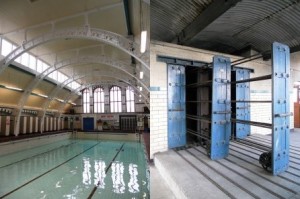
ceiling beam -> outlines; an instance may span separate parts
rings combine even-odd
[[[128,35],[131,36],[129,35],[133,35],[131,25],[130,17],[129,4],[128,0],[123,0],[124,8],[126,22]]]
[[[294,53],[300,51],[300,45],[295,46],[290,48],[290,53]]]
[[[177,40],[177,43],[182,44],[189,44],[191,40],[195,37],[204,29],[228,10],[234,6],[239,2],[242,0],[215,0],[202,12],[196,17],[194,21],[184,28],[174,40]]]
[[[133,36],[132,28],[131,23],[130,16],[129,1],[130,0],[123,0],[124,9],[126,22],[127,28],[128,36]],[[136,63],[136,62],[135,58],[131,56],[131,62],[134,66]]]
[[[300,50],[300,45],[296,45],[298,46],[290,47],[290,53],[292,53],[299,52]],[[263,55],[263,60],[266,61],[270,60],[271,58],[271,53],[269,52],[261,54]]]

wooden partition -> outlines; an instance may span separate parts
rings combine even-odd
[[[296,128],[300,128],[300,104],[298,103],[294,103],[294,127]]]

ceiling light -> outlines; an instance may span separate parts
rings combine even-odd
[[[139,89],[141,91],[144,89],[140,86]]]
[[[146,51],[146,43],[147,35],[147,31],[142,31],[141,34],[141,41],[140,52],[143,53]]]
[[[63,103],[64,101],[64,100],[57,98],[56,99],[56,100]]]
[[[138,96],[141,98],[141,95]]]
[[[48,98],[48,96],[46,95],[40,94],[36,94],[39,96],[46,98]]]
[[[144,75],[143,71],[140,71],[140,79],[143,79],[143,75]]]
[[[4,86],[5,88],[18,91],[22,91],[23,89],[9,86]]]

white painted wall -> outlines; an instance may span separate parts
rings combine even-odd
[[[60,129],[61,131],[64,127],[64,119],[62,117],[60,120]]]
[[[8,136],[10,132],[10,116],[6,116],[6,125],[5,123],[6,126],[5,131],[5,135]]]
[[[23,134],[24,134],[28,133],[26,132],[27,128],[27,117],[23,117],[23,125],[22,130],[23,128]]]
[[[50,117],[50,126],[49,130],[52,131],[53,131],[53,117]]]
[[[33,117],[29,117],[29,125],[30,123],[29,129],[29,133],[32,133],[33,131]]]
[[[34,132],[38,132],[39,124],[39,122],[38,124],[39,120],[38,117],[35,117],[35,128]]]
[[[59,118],[54,118],[54,125],[53,130],[56,131],[57,129],[57,119]]]

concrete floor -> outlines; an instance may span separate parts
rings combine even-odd
[[[278,176],[273,176],[262,168],[258,161],[259,156],[264,150],[238,142],[231,142],[230,149],[230,154],[227,158],[217,161],[212,161],[207,157],[205,149],[199,146],[191,147],[187,149],[177,151],[173,150],[166,152],[156,154],[154,159],[155,163],[155,167],[151,166],[151,198],[157,199],[174,198],[190,198],[192,199],[211,198],[283,198],[300,199],[300,130],[297,129],[289,135],[291,139],[290,160],[290,166],[287,172],[283,173]],[[247,138],[248,141],[270,146],[271,136],[254,135]]]
[[[162,177],[156,167],[152,164],[151,166],[150,164],[150,171],[151,175],[150,180],[151,180],[150,185],[151,185],[150,189],[150,193],[151,199],[176,199],[176,198],[173,194],[168,185],[167,185]]]
[[[295,129],[294,131],[290,133],[290,137],[291,143],[293,143],[295,145],[300,147],[300,129]]]

